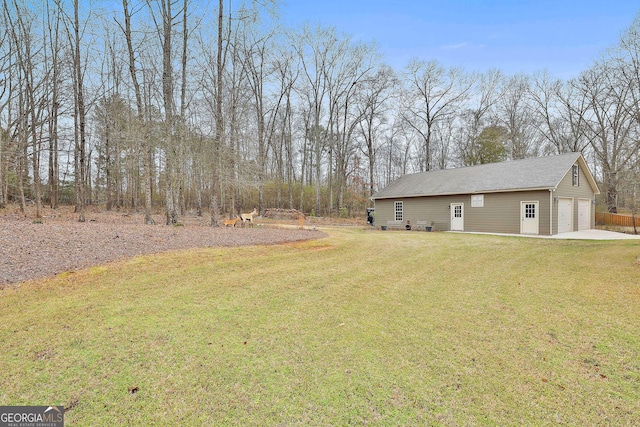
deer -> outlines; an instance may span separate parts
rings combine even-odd
[[[253,222],[253,217],[257,215],[258,213],[257,209],[255,207],[252,212],[248,213],[241,213],[240,216],[241,221],[242,219],[243,225],[247,222],[247,221],[253,225],[254,221]]]
[[[236,217],[232,219],[225,219],[224,221],[224,225],[225,227],[232,226],[234,229],[236,225],[236,223],[242,218],[238,217]]]

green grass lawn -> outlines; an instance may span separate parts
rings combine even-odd
[[[0,291],[0,405],[65,405],[66,425],[277,425],[281,426],[412,425],[621,425],[640,425],[640,241],[570,241],[438,233],[400,232],[328,228],[329,238],[301,243],[259,247],[196,250],[141,257]]]

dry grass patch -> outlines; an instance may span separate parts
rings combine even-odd
[[[0,339],[3,343],[0,359],[5,373],[0,383],[0,401],[4,404],[62,404],[71,408],[66,418],[74,425],[156,424],[211,425],[633,425],[638,423],[640,392],[640,309],[638,288],[640,244],[633,242],[582,242],[431,233],[394,233],[357,229],[331,229],[327,239],[272,246],[185,251],[138,258],[1,291],[0,298]]]

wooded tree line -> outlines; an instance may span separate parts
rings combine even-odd
[[[276,3],[247,2],[237,6],[220,0],[210,9],[189,0],[120,0],[109,10],[74,0],[26,3],[18,0],[1,0],[0,70],[0,208],[11,202],[34,203],[39,216],[43,205],[74,204],[82,221],[86,205],[101,204],[108,210],[122,208],[142,210],[148,223],[154,210],[163,209],[170,225],[186,212],[210,212],[212,225],[217,225],[218,218],[254,208],[293,208],[317,215],[361,214],[373,193],[402,174],[581,150],[600,182],[604,204],[611,213],[622,207],[635,209],[640,193],[640,15],[613,46],[577,77],[563,81],[545,73],[506,75],[502,71],[471,72],[426,59],[414,59],[401,70],[388,67],[375,44],[359,41],[330,27],[308,24],[292,30],[279,24]]]

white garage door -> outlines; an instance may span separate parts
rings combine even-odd
[[[559,198],[558,203],[558,233],[570,232],[573,231],[572,217],[573,207],[573,200],[569,198]]]
[[[578,230],[587,230],[591,228],[591,199],[580,199],[578,202]]]

